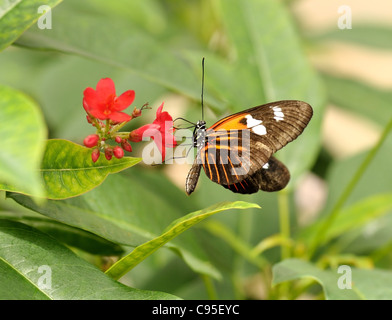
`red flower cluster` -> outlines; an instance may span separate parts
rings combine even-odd
[[[140,109],[134,108],[131,116],[121,111],[129,107],[135,99],[135,91],[129,90],[117,97],[113,80],[108,77],[99,81],[95,90],[89,87],[84,90],[83,106],[87,114],[87,121],[97,128],[96,134],[89,135],[84,140],[84,145],[89,148],[93,148],[92,157],[93,162],[97,161],[100,155],[100,149],[104,151],[106,159],[110,160],[113,155],[117,158],[122,158],[125,151],[131,152],[132,148],[129,142],[138,142],[142,141],[143,137],[152,137],[162,155],[162,161],[165,161],[166,148],[172,148],[176,146],[176,142],[174,138],[173,120],[168,112],[162,112],[163,104],[158,108],[155,119],[152,124],[145,125],[129,133],[119,131],[125,124],[134,118],[141,116],[142,110],[147,104]],[[112,146],[105,143],[112,139],[121,146]],[[107,121],[104,124],[103,120]]]

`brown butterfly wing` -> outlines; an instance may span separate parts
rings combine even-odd
[[[271,103],[246,110],[229,116],[217,122],[207,130],[207,143],[200,151],[198,155],[199,162],[202,166],[208,178],[224,187],[232,186],[230,190],[243,193],[253,193],[261,189],[265,191],[273,191],[280,190],[278,186],[287,184],[290,176],[286,167],[280,162],[274,158],[270,170],[263,168],[274,153],[299,136],[307,125],[311,118],[313,113],[311,106],[305,102],[293,100],[285,100]],[[268,180],[272,183],[277,180],[278,173],[289,175],[286,183],[280,182],[276,185],[268,186]],[[267,182],[258,182],[262,179]]]
[[[195,190],[200,174],[201,168],[201,164],[198,163],[198,162],[196,158],[188,174],[186,179],[185,188],[187,195],[189,195]]]
[[[251,194],[259,191],[260,190],[271,192],[278,191],[284,188],[288,183],[290,179],[290,175],[289,171],[285,165],[274,157],[272,156],[266,164],[252,175],[248,176],[243,180],[233,184],[229,185],[222,184],[222,186],[236,193]]]

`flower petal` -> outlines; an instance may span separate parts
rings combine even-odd
[[[89,114],[90,114],[94,117],[100,120],[104,120],[109,119],[108,115],[104,113],[102,109],[98,108],[93,108],[89,110]]]
[[[121,111],[125,109],[131,105],[134,100],[135,96],[135,92],[132,90],[128,90],[122,94],[117,98],[116,98],[114,102],[113,109],[117,111]]]
[[[130,120],[131,120],[131,116],[125,113],[121,112],[111,112],[107,117],[107,119],[111,119],[113,121],[121,123],[122,122],[126,122]]]
[[[158,123],[161,124],[159,123],[171,122],[172,124],[173,120],[171,116],[168,112],[162,112],[159,116],[159,117],[155,119],[153,123]]]
[[[116,94],[115,89],[115,85],[112,79],[110,78],[104,78],[100,80],[99,81],[96,87],[96,91],[99,97],[103,100],[108,98],[109,97],[115,97]]]
[[[138,142],[142,141],[143,136],[147,137],[148,136],[152,136],[156,135],[157,132],[159,132],[160,126],[156,124],[148,124],[132,131],[129,136],[129,140],[133,142]]]
[[[158,119],[161,113],[163,108],[164,102],[162,102],[162,103],[158,108],[156,114],[156,118]]]
[[[96,92],[93,88],[89,87],[85,89],[83,93],[84,98],[83,99],[83,105],[86,111],[89,111],[86,109],[90,109],[95,108],[99,101],[98,101],[97,97]]]
[[[87,102],[86,98],[83,98],[83,107],[87,113],[89,113],[91,108],[90,106]]]
[[[173,148],[177,146],[177,140],[176,142],[175,137],[174,135],[170,133],[166,133],[165,142],[165,147],[169,148]]]

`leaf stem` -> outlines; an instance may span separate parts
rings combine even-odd
[[[310,247],[308,254],[309,258],[311,258],[323,240],[327,231],[332,224],[334,222],[340,211],[340,210],[350,195],[360,179],[375,156],[379,150],[385,140],[392,129],[392,117],[382,133],[381,137],[374,147],[370,150],[364,160],[361,164],[351,180],[343,192],[338,200],[335,204],[328,217],[325,221],[321,226],[315,237],[313,242]]]
[[[206,288],[207,294],[210,300],[217,300],[218,298],[217,293],[214,286],[213,281],[208,275],[202,274],[201,273],[201,277],[203,281]]]
[[[283,190],[278,193],[279,220],[281,237],[288,240],[290,239],[290,216],[288,198],[288,192],[285,190]],[[290,258],[290,247],[282,243],[281,248],[281,260],[284,260]]]

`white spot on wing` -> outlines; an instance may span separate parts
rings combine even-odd
[[[268,132],[267,131],[265,126],[260,124],[261,125],[258,125],[252,128],[252,131],[256,134],[260,135],[264,135]]]
[[[249,114],[244,117],[247,119],[246,123],[248,128],[251,128],[261,124],[262,122],[262,120],[258,120],[253,118],[250,114]]]
[[[268,169],[269,167],[269,163],[268,162],[264,164],[262,168],[264,169]]]
[[[284,120],[284,113],[283,113],[281,108],[277,106],[273,107],[272,108],[274,112],[274,118],[277,122],[278,121]]]

